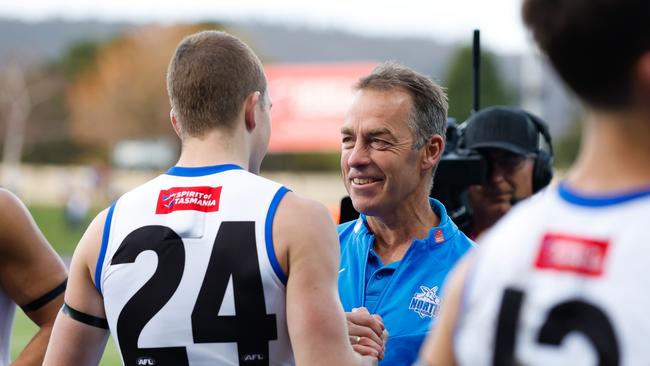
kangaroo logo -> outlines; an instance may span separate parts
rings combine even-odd
[[[421,291],[414,294],[409,305],[409,310],[412,310],[416,313],[423,319],[426,317],[434,318],[438,318],[439,306],[441,301],[438,295],[437,297],[438,286],[434,286],[432,289],[425,286],[420,286]]]

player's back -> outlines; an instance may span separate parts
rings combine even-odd
[[[650,334],[650,317],[647,311],[650,307],[650,242],[647,238],[650,208],[650,190],[609,197],[584,197],[562,185],[548,189],[517,207],[484,238],[469,274],[461,303],[454,341],[454,347],[459,363],[463,365],[604,365],[647,365],[650,358],[650,349],[647,345]]]
[[[111,208],[107,218],[95,281],[103,295],[108,323],[126,365],[292,365],[293,359],[287,328],[285,309],[285,288],[286,278],[275,257],[272,240],[273,218],[277,205],[287,190],[279,184],[249,173],[233,164],[199,168],[173,168],[165,174],[122,196]]]

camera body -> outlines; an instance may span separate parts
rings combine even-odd
[[[430,196],[442,202],[446,209],[448,214],[454,221],[460,229],[464,231],[470,227],[472,214],[470,205],[468,203],[467,190],[470,185],[480,185],[486,182],[489,168],[487,159],[477,151],[464,148],[462,142],[464,129],[456,123],[455,119],[449,118],[447,122],[446,142],[445,150],[435,173],[434,184],[431,191]]]

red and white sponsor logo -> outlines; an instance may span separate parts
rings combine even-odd
[[[441,243],[445,241],[445,238],[443,233],[441,229],[436,229],[434,232],[434,241],[437,243]]]
[[[165,190],[161,190],[159,194],[156,210],[156,214],[167,214],[175,211],[190,210],[204,212],[215,212],[219,210],[219,204],[222,187],[217,187],[200,186],[196,187],[173,187]]]
[[[536,268],[572,272],[586,276],[592,276],[597,277],[602,275],[608,251],[609,242],[561,234],[555,234],[547,233],[544,237],[535,264]]]

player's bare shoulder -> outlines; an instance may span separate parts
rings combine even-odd
[[[290,250],[304,249],[308,247],[312,250],[338,253],[338,242],[334,223],[326,207],[317,201],[302,197],[292,192],[288,192],[278,206],[273,225],[273,237],[276,254],[283,268],[288,269],[288,254]]]
[[[0,252],[5,247],[9,247],[12,241],[13,241],[11,237],[15,230],[19,229],[19,226],[28,224],[29,222],[26,217],[27,212],[25,207],[15,195],[9,191],[3,188],[0,188]]]
[[[74,252],[73,260],[79,261],[85,264],[85,265],[92,274],[95,269],[97,257],[99,253],[101,245],[105,222],[108,215],[109,209],[107,208],[96,215],[96,216],[89,225],[79,242]]]
[[[288,192],[279,204],[274,222],[274,233],[283,236],[286,234],[302,234],[309,235],[314,232],[335,230],[334,224],[327,209],[319,202],[306,198],[300,196],[292,192]]]

